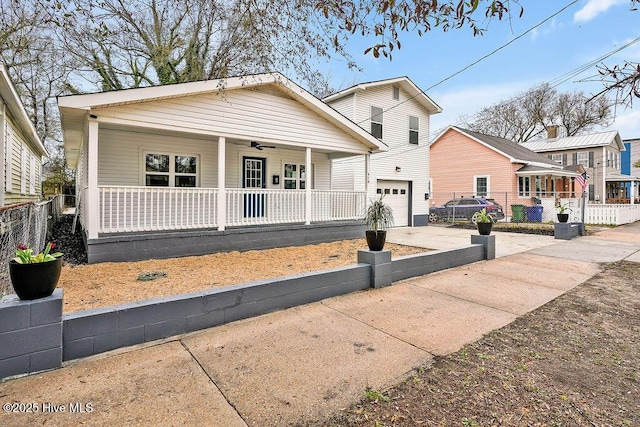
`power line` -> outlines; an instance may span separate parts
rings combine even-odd
[[[383,113],[387,112],[421,95],[429,96],[425,92],[434,88],[460,74],[515,42],[537,28],[566,10],[568,8],[578,2],[580,0],[573,0],[556,12],[546,18],[508,42],[504,44],[458,71],[448,76],[436,83],[423,90],[419,88],[419,93],[408,98],[384,110]],[[371,119],[371,116],[366,119],[356,124],[361,124]]]

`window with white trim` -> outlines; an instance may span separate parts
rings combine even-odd
[[[198,169],[197,165],[198,161],[198,156],[190,155],[164,154],[154,153],[145,153],[144,158],[144,186],[169,187],[196,187],[198,184]]]
[[[563,154],[552,154],[551,156],[551,160],[561,165],[563,165]]]
[[[284,189],[306,189],[306,185],[307,181],[306,165],[302,164],[284,163]]]
[[[487,197],[489,194],[489,176],[474,176],[474,195],[482,197]]]
[[[589,153],[587,152],[578,152],[577,155],[577,164],[582,166],[586,168],[589,167]]]
[[[393,100],[399,100],[400,98],[400,91],[399,87],[393,87]]]
[[[419,117],[409,116],[409,143],[412,144],[416,144],[416,146],[419,142]]]
[[[518,193],[519,197],[529,197],[530,195],[530,177],[528,176],[519,176],[518,181]]]
[[[371,109],[371,134],[378,139],[382,140],[383,132],[383,109],[378,107],[372,106]]]

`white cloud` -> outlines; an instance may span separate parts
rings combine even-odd
[[[460,120],[462,116],[472,116],[484,107],[487,107],[501,101],[512,97],[533,87],[537,83],[529,81],[527,82],[514,82],[501,85],[481,85],[451,89],[445,92],[430,91],[428,94],[435,102],[443,108],[443,112],[432,116],[430,120],[431,121],[430,138],[433,139],[439,131],[451,125],[461,125]]]
[[[629,139],[640,138],[640,110],[637,106],[635,110],[625,110],[622,114],[618,114],[613,124],[608,127],[609,129],[618,131],[622,139]]]
[[[586,4],[578,11],[574,15],[574,22],[586,22],[591,20],[600,14],[606,11],[613,6],[620,4],[624,4],[628,3],[628,0],[587,0]]]

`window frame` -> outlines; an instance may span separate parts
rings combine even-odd
[[[200,167],[201,163],[199,154],[193,154],[169,152],[158,150],[143,150],[141,158],[141,185],[146,187],[169,188],[196,188],[200,187]],[[148,155],[164,156],[168,156],[169,158],[168,164],[169,168],[168,172],[164,172],[146,171],[146,160]],[[195,158],[195,173],[176,172],[175,162],[177,157],[190,157]],[[147,175],[162,176],[168,176],[168,186],[155,186],[147,184]],[[193,186],[176,186],[176,177],[193,177],[195,178]]]
[[[589,152],[581,151],[583,152],[577,152],[576,155],[576,165],[581,165],[586,168],[589,167]]]
[[[381,140],[383,139],[383,133],[384,109],[380,107],[372,106],[370,108],[370,121],[371,125],[370,126],[371,134],[378,139]],[[374,113],[374,109],[379,110],[379,113]]]
[[[519,176],[518,179],[518,196],[521,197],[530,197],[531,195],[531,177],[529,176]]]
[[[477,197],[490,197],[490,176],[488,175],[475,175],[473,178],[473,183],[474,195]],[[485,194],[480,194],[478,190],[478,179],[485,179],[486,181],[486,189]]]
[[[305,190],[310,176],[306,169],[306,165],[294,162],[287,162],[283,163],[282,178],[282,188],[286,190]],[[296,166],[296,172],[295,177],[287,177],[287,166]],[[295,188],[287,188],[286,181],[291,181],[295,182]],[[310,166],[311,166],[311,171],[315,170],[313,162]],[[313,179],[311,182],[311,187],[313,190]],[[304,186],[301,184],[304,183]]]
[[[409,119],[409,144],[415,145],[419,145],[419,136],[420,122],[420,118],[416,116],[411,116],[410,114]],[[417,125],[415,129],[412,128],[412,119],[414,119],[417,121]],[[412,135],[415,134],[415,142],[412,142]]]

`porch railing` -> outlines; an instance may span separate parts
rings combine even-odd
[[[217,217],[217,199],[218,189],[212,188],[123,187],[118,186],[99,186],[99,233],[106,233],[207,228],[217,228],[220,222]],[[225,225],[229,227],[274,224],[305,223],[306,192],[302,190],[244,189],[227,188],[226,193]],[[311,221],[317,222],[360,219],[365,209],[366,192],[332,191],[311,190]]]
[[[104,233],[143,231],[186,229],[216,227],[216,189],[198,188],[142,187],[124,187],[102,186],[98,188],[100,194],[99,201],[100,223],[99,232]]]

